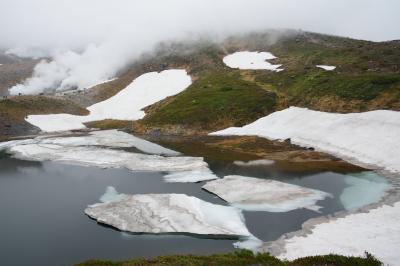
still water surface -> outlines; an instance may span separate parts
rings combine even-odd
[[[97,203],[107,186],[113,186],[120,192],[129,194],[142,193],[182,193],[197,197],[209,202],[226,205],[226,203],[217,197],[201,189],[202,183],[164,183],[160,172],[130,172],[124,169],[104,169],[69,165],[52,162],[34,162],[17,160],[3,154],[0,157],[0,257],[3,265],[69,265],[93,258],[118,260],[139,257],[149,257],[168,254],[208,254],[233,251],[234,239],[211,239],[182,235],[149,235],[141,234],[135,235],[121,232],[99,224],[87,217],[83,211],[89,204]],[[237,174],[263,178],[273,178],[281,181],[330,192],[333,196],[317,203],[322,206],[321,213],[303,209],[282,213],[256,212],[244,212],[247,226],[254,235],[263,240],[275,240],[284,233],[300,229],[303,222],[311,218],[343,210],[343,206],[339,199],[340,193],[349,185],[344,181],[348,175],[330,172],[297,173],[272,170],[267,167],[242,167],[226,162],[209,162],[212,170],[220,176],[231,174]]]

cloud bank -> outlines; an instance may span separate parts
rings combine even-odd
[[[13,93],[37,93],[50,89],[66,90],[72,88],[83,88],[113,77],[120,69],[146,51],[151,50],[156,43],[165,40],[178,39],[196,36],[207,33],[219,36],[252,30],[261,30],[269,28],[293,28],[377,41],[400,38],[400,17],[397,13],[400,8],[400,2],[396,0],[335,0],[305,0],[301,1],[287,0],[149,0],[87,0],[83,1],[73,0],[1,0],[0,5],[0,49],[24,56],[47,56],[53,59],[49,62],[42,62],[36,68],[32,78],[12,89]]]

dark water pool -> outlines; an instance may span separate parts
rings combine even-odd
[[[124,233],[99,224],[87,217],[83,212],[87,205],[96,203],[105,190],[107,186],[114,186],[119,192],[132,194],[139,193],[185,193],[213,203],[225,204],[225,202],[201,189],[202,183],[193,184],[167,183],[162,182],[162,173],[133,173],[123,169],[105,169],[68,165],[51,162],[33,162],[18,160],[3,155],[0,162],[0,256],[2,265],[69,265],[93,258],[118,260],[139,257],[148,257],[167,254],[208,254],[232,251],[235,240],[197,238],[192,236],[176,235],[136,235]],[[270,171],[265,167],[241,167],[228,163],[211,162],[210,167],[219,175],[238,174],[264,178],[271,178],[325,191],[335,196],[320,202],[322,214],[329,214],[344,209],[337,197],[347,185],[344,180],[347,175],[329,172],[307,174],[285,173],[274,170]],[[313,211],[301,209],[283,213],[253,212],[244,212],[247,226],[253,234],[263,240],[274,240],[284,233],[300,229],[302,223],[308,219],[322,215]]]

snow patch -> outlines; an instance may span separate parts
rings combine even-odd
[[[374,165],[385,169],[392,172],[400,172],[400,112],[384,110],[373,111],[361,113],[338,114],[315,111],[303,108],[291,107],[287,109],[273,113],[250,124],[242,127],[233,127],[210,134],[213,135],[254,135],[274,140],[281,140],[290,139],[292,143],[307,147],[314,147],[319,150],[335,155],[344,159],[349,159],[368,165]]]
[[[323,69],[327,71],[332,71],[337,68],[335,67],[337,66],[322,65],[316,65],[316,67]]]
[[[309,256],[333,254],[338,254],[348,256],[363,256],[365,251],[374,255],[386,265],[400,265],[400,257],[398,253],[400,245],[400,201],[391,206],[385,205],[376,209],[371,210],[367,213],[361,213],[353,214],[324,223],[318,224],[311,228],[311,233],[305,236],[295,236],[284,240],[284,246],[285,252],[278,257],[285,259],[292,260],[300,257]]]
[[[222,179],[218,179],[213,181],[207,182],[202,188],[215,194],[228,202],[233,206],[246,210],[253,211],[285,212],[300,208],[305,208],[317,211],[321,207],[315,204],[316,202],[332,195],[322,191],[312,189],[268,179],[264,179],[241,176],[232,175],[226,176]]]
[[[268,52],[254,52],[244,51],[242,52],[238,52],[228,55],[223,58],[223,61],[228,67],[233,68],[246,69],[250,69],[254,70],[259,69],[269,70],[278,72],[284,70],[278,68],[282,65],[273,65],[265,60],[275,59],[275,56]]]
[[[99,222],[107,224],[120,230],[135,233],[187,233],[207,235],[250,236],[251,235],[246,226],[241,212],[236,208],[208,203],[195,197],[188,196],[183,194],[139,194],[137,195],[126,195],[121,199],[117,201],[95,204],[88,207],[85,211],[86,214]]]
[[[170,70],[165,70],[161,72],[152,72],[144,74],[135,79],[131,84],[112,97],[104,101],[95,104],[87,108],[91,113],[86,116],[78,116],[67,114],[35,115],[29,115],[25,120],[35,126],[39,127],[42,131],[49,132],[72,130],[82,129],[86,127],[83,123],[107,119],[126,120],[137,120],[143,118],[145,114],[142,110],[145,107],[155,103],[165,98],[179,93],[186,89],[191,83],[191,79],[185,70],[174,69]]]

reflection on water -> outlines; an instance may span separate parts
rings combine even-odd
[[[50,162],[30,162],[13,159],[2,155],[0,159],[0,233],[2,240],[0,244],[0,257],[4,265],[52,265],[71,264],[92,258],[115,259],[125,259],[144,256],[148,257],[166,254],[207,254],[232,251],[235,240],[224,239],[219,240],[180,235],[152,235],[123,233],[106,226],[102,226],[87,217],[83,212],[87,205],[99,202],[99,198],[108,186],[114,186],[118,192],[130,194],[141,193],[184,193],[212,203],[227,205],[221,199],[201,189],[203,183],[166,183],[162,181],[163,172],[137,172],[133,173],[123,169],[104,169],[69,165]],[[211,169],[220,176],[235,174],[264,178],[270,178],[331,193],[334,197],[319,202],[322,214],[329,214],[344,209],[348,202],[354,201],[345,194],[361,195],[363,191],[371,192],[369,185],[386,184],[384,179],[371,178],[371,174],[367,172],[354,176],[330,172],[299,173],[278,171],[271,166],[253,167],[239,166],[229,162],[209,161]],[[263,240],[274,240],[284,233],[300,229],[303,222],[321,214],[305,209],[301,209],[283,213],[253,212],[244,212],[247,226],[254,235]],[[363,200],[352,206],[368,203],[377,199],[376,197],[368,200]]]

